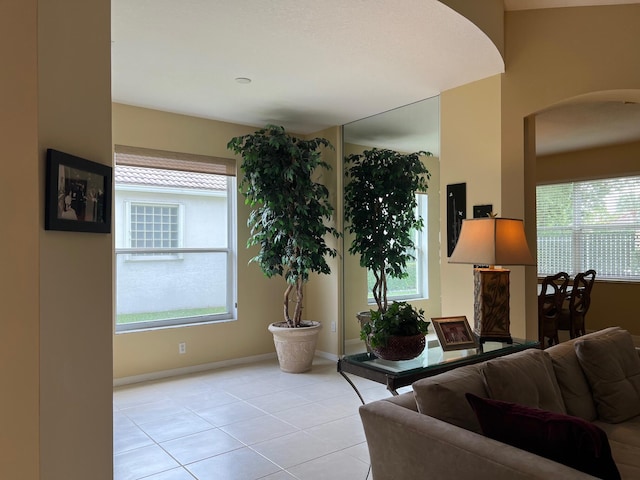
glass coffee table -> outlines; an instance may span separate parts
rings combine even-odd
[[[421,355],[415,359],[403,361],[390,361],[379,359],[372,353],[361,353],[344,356],[338,360],[337,370],[349,383],[356,392],[363,404],[365,403],[360,393],[352,381],[346,374],[350,374],[384,384],[393,395],[398,395],[397,388],[407,386],[420,379],[436,375],[463,366],[482,362],[491,359],[532,348],[539,348],[539,341],[513,339],[512,343],[486,341],[481,348],[476,348],[444,352],[437,341],[430,341]]]

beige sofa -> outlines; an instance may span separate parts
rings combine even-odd
[[[492,480],[543,479],[585,479],[593,477],[576,469],[484,436],[477,418],[465,397],[466,393],[581,418],[593,423],[606,432],[615,465],[623,479],[640,479],[640,358],[628,332],[617,327],[611,327],[543,350],[533,349],[457,369],[415,382],[413,392],[363,405],[360,411],[371,459],[373,480],[454,479]]]

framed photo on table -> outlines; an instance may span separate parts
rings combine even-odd
[[[443,351],[460,350],[464,349],[477,348],[476,338],[471,329],[467,320],[466,316],[458,316],[454,317],[437,317],[431,319],[437,336]]]
[[[47,149],[45,208],[45,230],[56,230],[101,233],[110,233],[111,225],[111,206],[112,168],[108,166],[52,149]]]

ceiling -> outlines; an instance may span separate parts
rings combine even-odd
[[[273,122],[297,133],[313,133],[332,126],[345,124],[438,95],[441,91],[503,72],[504,64],[494,45],[473,24],[436,0],[403,0],[399,9],[397,0],[271,0],[112,0],[112,97],[115,102],[258,127]],[[617,132],[616,142],[631,137],[640,139],[640,131],[622,127],[630,124],[623,115],[633,111],[634,124],[640,125],[638,108],[629,104],[591,104],[584,102],[539,116],[537,123],[539,152],[549,153],[576,148],[576,137],[591,141],[611,141],[603,130]],[[505,0],[506,10],[620,3],[640,3],[636,1]],[[375,128],[401,132],[401,119],[396,115],[384,116],[394,118],[385,128],[378,123]],[[432,137],[424,148],[437,154],[439,147]]]

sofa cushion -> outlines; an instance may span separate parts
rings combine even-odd
[[[621,329],[608,335],[578,338],[574,344],[577,357],[588,381],[592,391],[599,419],[606,422],[615,423],[623,422],[640,414],[640,359],[636,352],[629,332]]]
[[[477,416],[485,436],[550,459],[602,479],[620,479],[620,475],[611,454],[610,446],[605,432],[595,425],[581,418],[533,408],[509,402],[481,398],[468,393],[467,398]]]
[[[416,381],[412,385],[417,406],[419,412],[457,426],[477,433],[481,433],[480,425],[465,397],[467,391],[483,397],[487,397],[487,392],[479,365],[468,365],[441,374]]]
[[[573,342],[563,342],[545,350],[550,356],[556,377],[566,409],[567,414],[577,416],[589,421],[593,421],[597,418],[597,414],[590,387],[576,355]]]
[[[487,361],[482,369],[490,398],[560,413],[566,413],[566,411],[550,358],[544,351],[536,349],[531,349]]]
[[[592,421],[598,418],[590,386],[580,365],[574,347],[575,339],[558,344],[546,349],[545,352],[550,356],[555,374],[564,402],[567,414],[578,416],[587,420]],[[585,335],[580,338],[588,338],[598,336],[605,336],[621,329],[618,327],[611,327]]]
[[[607,433],[612,453],[612,454],[622,478],[629,479],[633,478],[637,479],[640,478],[640,415],[624,422],[615,424],[604,422],[597,420],[594,423]]]

